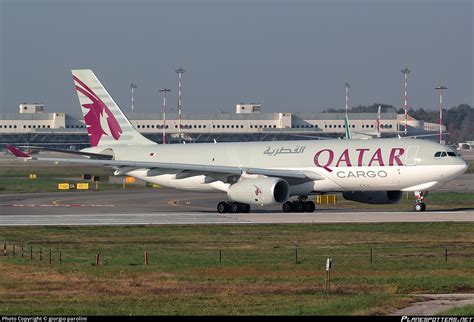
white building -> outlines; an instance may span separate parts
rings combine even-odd
[[[326,133],[341,134],[345,133],[344,114],[338,113],[293,113],[289,112],[271,113],[263,113],[260,104],[241,104],[236,105],[236,113],[184,113],[182,119],[182,132],[191,134],[210,133],[236,134],[271,133]],[[66,113],[62,112],[46,113],[43,104],[34,104],[20,103],[19,108],[20,113],[6,113],[0,114],[0,134],[13,133],[86,133],[86,128],[81,113]],[[161,133],[163,129],[162,113],[133,113],[128,116],[132,124],[142,133]],[[376,113],[349,113],[349,122],[352,131],[363,132],[376,132]],[[380,128],[381,133],[395,133],[404,129],[404,116],[396,113],[382,113]],[[421,121],[410,118],[408,122],[408,132],[414,134],[419,134],[426,131],[439,131],[439,125]],[[179,132],[178,123],[178,115],[174,113],[168,113],[166,123],[166,134],[175,134]]]

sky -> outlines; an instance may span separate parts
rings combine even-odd
[[[439,109],[439,99],[435,87],[441,85],[448,87],[443,98],[445,108],[465,103],[473,105],[473,22],[474,10],[472,0],[429,1],[425,0],[323,0],[307,1],[275,0],[167,1],[57,0],[0,0],[0,112],[17,112],[19,102],[41,102],[49,112],[80,112],[79,105],[70,73],[71,69],[91,68],[124,111],[130,111],[130,82],[138,84],[135,94],[135,109],[139,112],[161,112],[162,98],[157,90],[165,87],[172,90],[168,106],[172,112],[177,104],[178,83],[175,68],[183,66],[183,112],[200,112],[233,111],[238,103],[260,103],[265,112],[318,112],[328,108],[343,108],[345,103],[345,81],[350,83],[349,106],[382,103],[403,107],[403,69],[409,66],[408,97],[410,108]]]

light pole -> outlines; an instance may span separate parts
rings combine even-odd
[[[178,124],[179,133],[179,137],[181,137],[182,119],[182,75],[185,71],[182,67],[178,67],[180,68],[176,69],[176,73],[178,74],[178,113],[179,117]]]
[[[131,92],[131,110],[133,114],[134,111],[134,88],[135,90],[138,86],[136,84],[132,83],[130,84]]]
[[[443,119],[442,106],[443,102],[442,95],[443,95],[442,91],[448,88],[444,86],[439,86],[434,89],[439,90],[440,113],[439,116],[440,121],[439,128],[440,133],[439,138],[440,144],[442,144],[443,140],[443,132],[442,128],[443,124]]]
[[[404,110],[405,118],[404,135],[407,136],[408,118],[408,96],[407,92],[408,86],[408,74],[410,73],[410,69],[407,67],[404,69],[400,71],[404,74]]]
[[[348,111],[348,95],[349,89],[351,86],[347,81],[345,84],[345,115],[347,119]]]
[[[163,93],[163,122],[162,139],[162,143],[165,144],[166,144],[166,94],[169,92],[171,92],[171,90],[166,88],[162,88],[164,89],[160,89],[159,92]]]

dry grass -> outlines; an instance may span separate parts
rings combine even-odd
[[[24,314],[212,314],[282,314],[286,315],[325,314],[347,314],[358,315],[387,313],[406,304],[411,298],[405,294],[431,292],[474,291],[472,272],[474,266],[472,224],[439,223],[435,224],[331,225],[294,225],[167,227],[145,226],[141,227],[33,228],[0,228],[0,238],[35,246],[35,257],[38,247],[53,248],[53,255],[59,247],[63,252],[63,265],[59,266],[56,260],[50,267],[44,252],[43,262],[10,256],[0,256],[0,314],[11,314],[17,312]],[[324,263],[327,256],[332,256],[334,264],[332,275],[331,295],[324,294]],[[150,266],[143,267],[143,248],[145,244],[150,256]],[[451,251],[449,262],[444,264],[443,250],[446,245]],[[101,266],[94,266],[95,252],[101,249]],[[294,262],[295,236],[298,236],[298,264]],[[374,248],[374,262],[370,265],[368,254],[369,246]],[[219,250],[223,250],[222,263],[219,263]]]

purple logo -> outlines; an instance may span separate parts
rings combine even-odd
[[[84,119],[90,139],[91,146],[97,146],[101,139],[102,135],[111,135],[115,140],[119,139],[122,133],[122,130],[113,114],[98,96],[85,84],[75,76],[72,77],[76,83],[77,81],[76,90],[90,99],[93,103],[86,104],[82,104],[83,107],[88,110],[84,117]]]
[[[260,188],[258,186],[254,185],[255,189],[256,187],[255,194],[256,196],[260,196],[258,195],[262,194],[262,192]]]

